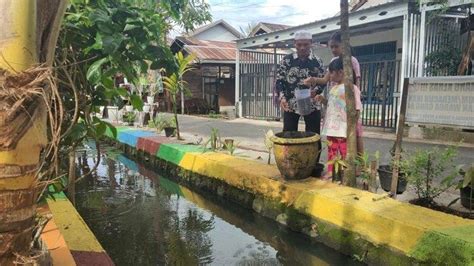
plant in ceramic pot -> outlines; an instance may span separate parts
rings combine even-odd
[[[137,116],[133,111],[131,112],[126,112],[123,117],[124,122],[126,122],[129,126],[133,126],[135,121],[137,117]]]
[[[452,205],[458,201],[461,200],[461,205],[468,209],[472,211],[474,207],[474,187],[473,189],[474,183],[474,164],[473,164],[465,171],[461,168],[460,174],[462,177],[457,186],[457,189],[461,190],[460,191],[460,197],[452,201],[448,206],[448,207]]]
[[[310,132],[289,131],[287,132],[280,132],[271,137],[273,144],[274,155],[277,166],[280,172],[285,179],[304,179],[310,176],[316,164],[319,152],[319,148],[317,144],[320,139],[318,134]]]
[[[474,206],[474,196],[473,198],[474,190],[474,166],[471,166],[467,171],[463,173],[463,181],[459,184],[458,188],[460,189],[460,192],[461,196],[460,197],[462,206],[472,211]]]

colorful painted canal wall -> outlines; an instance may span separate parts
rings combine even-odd
[[[403,265],[416,262],[435,264],[458,265],[474,265],[474,221],[439,212],[390,199],[376,200],[378,196],[368,192],[327,182],[312,178],[300,181],[286,181],[282,180],[276,166],[268,165],[254,161],[225,154],[206,151],[201,146],[180,144],[170,139],[161,137],[149,131],[125,128],[118,128],[116,137],[109,130],[107,136],[130,148],[144,152],[169,166],[179,170],[174,172],[184,181],[213,191],[217,194],[230,198],[293,229],[307,234],[346,254],[355,255],[368,263],[390,265]]]
[[[54,195],[54,199],[48,199],[40,208],[40,212],[44,215],[52,214],[52,218],[43,230],[42,239],[50,253],[52,265],[70,266],[77,265],[97,265],[112,266],[114,264],[77,211],[75,208],[63,193],[59,193]]]

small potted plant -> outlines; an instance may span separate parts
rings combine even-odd
[[[165,136],[167,137],[171,137],[175,135],[176,129],[176,124],[175,119],[171,117],[172,118],[166,119],[164,120],[161,126],[165,132]]]
[[[379,176],[380,184],[382,189],[387,192],[391,191],[391,185],[392,181],[393,173],[392,163],[388,165],[380,165],[377,170]],[[405,174],[400,168],[399,170],[398,179],[397,190],[397,194],[401,194],[406,190],[408,182]]]
[[[126,122],[129,126],[133,126],[137,116],[136,115],[133,111],[131,112],[126,112],[123,117],[124,122]]]
[[[474,166],[471,166],[466,172],[462,171],[461,174],[463,177],[462,181],[459,183],[458,188],[460,189],[460,193],[461,205],[470,210],[472,210],[474,206],[473,190],[474,180]]]

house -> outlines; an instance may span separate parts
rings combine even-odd
[[[196,58],[193,64],[193,70],[187,73],[184,77],[193,96],[186,98],[184,109],[188,113],[202,113],[210,110],[216,112],[231,111],[235,110],[235,78],[236,46],[235,40],[240,38],[240,33],[223,20],[219,20],[199,28],[194,31],[183,36],[176,37],[171,45],[171,49],[174,54],[181,51],[185,54],[194,54]]]
[[[236,40],[241,38],[242,36],[239,31],[238,31],[233,27],[225,21],[221,19],[211,23],[198,28],[191,32],[186,35],[186,37],[191,37],[200,40],[216,41],[227,42],[232,42]]]
[[[360,0],[351,2],[349,21],[353,54],[360,60],[362,74],[361,87],[364,109],[362,120],[364,125],[393,130],[396,126],[402,81],[406,77],[445,75],[454,68],[447,65],[437,64],[435,60],[428,60],[441,49],[461,51],[467,42],[467,31],[462,29],[463,22],[468,18],[469,10],[473,5],[470,1],[458,0],[448,0],[447,6],[427,3],[420,5],[418,1],[390,0]],[[314,51],[327,64],[332,56],[327,46],[328,39],[332,34],[340,29],[340,16],[336,16],[305,24],[266,33],[238,40],[237,49],[236,77],[239,81],[236,89],[238,112],[240,117],[279,118],[279,107],[272,104],[273,92],[272,87],[275,67],[284,55],[277,53],[277,48],[293,46],[293,39],[296,31],[305,30],[313,34]],[[438,12],[441,8],[446,9],[443,13]],[[267,49],[274,49],[273,53]]]
[[[260,22],[253,28],[248,37],[252,37],[264,34],[270,33],[276,31],[282,30],[292,27],[288,25],[276,24],[272,23]]]

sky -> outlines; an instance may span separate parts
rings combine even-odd
[[[339,11],[339,1],[331,0],[243,0],[239,1],[225,0],[207,0],[211,7],[211,12],[214,20],[224,19],[239,31],[240,26],[244,28],[250,23],[264,22],[289,25],[294,26],[333,16]]]

